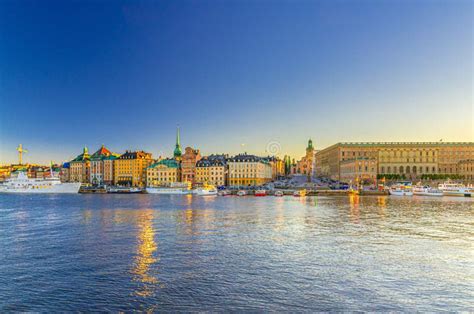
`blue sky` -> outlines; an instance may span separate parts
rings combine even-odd
[[[156,155],[172,155],[176,125],[180,125],[183,145],[199,148],[204,154],[226,152],[233,154],[242,151],[264,155],[269,143],[279,142],[279,155],[290,154],[295,157],[303,155],[307,140],[310,136],[318,149],[344,141],[473,141],[473,5],[471,1],[249,1],[1,1],[0,7],[0,162],[14,162],[17,158],[15,148],[20,142],[30,151],[24,158],[30,162],[64,161],[78,154],[84,145],[95,151],[102,143],[114,151],[122,152],[126,149],[144,149]]]

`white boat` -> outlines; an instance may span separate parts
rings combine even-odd
[[[193,192],[193,194],[195,194],[199,196],[213,196],[217,195],[218,192],[216,188],[212,185],[205,185],[205,186],[198,188],[196,188]]]
[[[17,177],[6,180],[4,184],[2,189],[0,189],[0,193],[78,193],[82,183],[62,183],[59,178],[55,177],[40,179],[27,178],[29,177],[23,172],[19,172]]]
[[[279,191],[275,191],[274,196],[279,197],[285,196],[284,195],[284,193],[282,191],[278,190]]]
[[[467,187],[464,185],[460,183],[456,183],[448,181],[441,184],[439,184],[438,189],[442,191],[444,196],[464,196],[469,197],[474,196],[474,187]]]
[[[218,194],[218,195],[223,196],[227,196],[231,195],[231,191],[225,190],[221,190],[223,191],[219,191]]]
[[[150,194],[160,194],[179,195],[185,195],[193,193],[190,189],[186,188],[182,188],[164,187],[146,187],[146,192]]]
[[[107,188],[107,193],[119,193],[126,194],[139,193],[143,192],[141,191],[143,190],[137,187],[111,187]]]
[[[255,196],[260,197],[266,196],[267,192],[266,194],[266,190],[260,189],[262,190],[256,190],[254,194]]]
[[[389,190],[390,195],[399,196],[413,196],[413,190],[411,184],[412,183],[408,183],[404,182],[402,183],[398,183],[391,186]]]
[[[430,186],[415,186],[413,189],[413,193],[414,195],[425,196],[443,196],[443,192],[441,190],[429,187]]]
[[[191,183],[189,182],[172,182],[174,183],[170,183],[168,186],[164,186],[152,187],[150,186],[146,188],[146,192],[152,194],[158,194],[179,195],[186,195],[194,193],[191,189]]]
[[[240,190],[237,192],[237,196],[246,196],[247,194],[248,193],[244,190]]]

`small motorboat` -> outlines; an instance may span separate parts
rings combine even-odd
[[[227,196],[231,195],[231,191],[225,190],[221,190],[223,191],[219,191],[218,194],[220,196]]]
[[[284,196],[284,193],[282,191],[278,190],[279,191],[275,191],[274,196],[276,197],[280,197]]]
[[[193,191],[194,194],[200,196],[214,196],[218,194],[218,192],[216,188],[212,185],[205,184],[203,187],[197,188]]]
[[[254,194],[254,195],[259,197],[266,196],[266,190],[265,190],[259,189],[261,190],[256,190]]]
[[[307,190],[302,189],[304,190],[300,190],[294,191],[293,196],[298,197],[305,197],[307,192],[305,191]]]
[[[248,193],[244,190],[240,190],[237,192],[237,196],[246,196],[247,194]]]
[[[352,187],[352,186],[348,189],[348,193],[352,195],[358,195],[360,194],[359,190]]]

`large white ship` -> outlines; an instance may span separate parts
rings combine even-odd
[[[469,197],[474,196],[474,187],[467,187],[464,185],[460,183],[455,183],[448,181],[441,184],[440,183],[438,187],[443,193],[443,195],[448,196],[462,196]]]
[[[399,196],[413,196],[413,191],[411,182],[398,182],[390,187],[389,192],[390,195]]]
[[[191,188],[191,184],[186,182],[185,183],[175,182],[176,183],[171,183],[170,186],[150,187],[146,187],[146,192],[152,194],[167,194],[180,195],[184,195],[191,194],[192,192]]]
[[[41,179],[34,179],[30,178],[23,172],[19,172],[17,177],[6,180],[2,187],[0,189],[0,193],[78,193],[81,185],[81,183],[63,183],[56,177]]]

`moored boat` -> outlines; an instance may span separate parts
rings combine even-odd
[[[348,194],[354,195],[358,195],[360,194],[359,190],[350,188],[348,191]]]
[[[429,187],[430,186],[415,186],[413,189],[413,193],[414,195],[425,196],[443,196],[443,192],[441,190]]]
[[[107,189],[107,193],[122,194],[128,194],[141,193],[144,191],[140,188],[136,187],[108,187]]]
[[[7,179],[0,190],[0,193],[78,193],[82,183],[62,183],[59,178],[55,177],[46,178],[42,179],[37,179],[29,178],[25,172],[19,172],[17,176],[18,177]]]
[[[413,196],[413,191],[411,183],[407,182],[401,182],[393,185],[389,188],[389,193],[390,195],[399,196]]]
[[[193,194],[200,196],[214,196],[218,194],[216,187],[215,187],[212,185],[207,185],[207,184],[202,187],[198,188],[196,188],[193,192]]]
[[[244,190],[240,190],[237,192],[237,196],[246,196],[247,194],[248,193]]]
[[[441,184],[439,184],[438,189],[442,191],[444,196],[462,196],[469,197],[474,196],[474,187],[467,187],[463,184],[448,181]]]
[[[187,182],[183,183],[175,182],[176,183],[172,183],[168,186],[148,187],[146,188],[146,192],[150,194],[159,194],[178,195],[184,195],[191,194],[192,192],[191,188],[191,184]]]
[[[275,191],[274,196],[276,197],[280,197],[284,196],[284,193],[282,191],[278,190],[279,191]]]
[[[231,191],[225,190],[221,190],[223,191],[219,191],[218,194],[220,196],[227,196],[231,195]]]
[[[259,197],[266,196],[266,190],[260,189],[255,191],[254,195]]]
[[[298,190],[293,192],[293,196],[298,197],[305,197],[306,195],[306,190],[302,189],[304,190]]]

